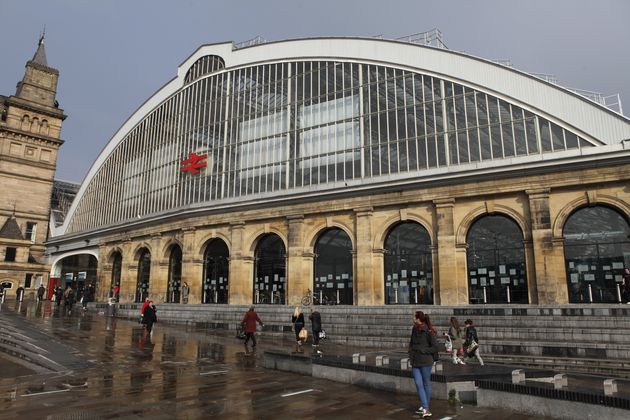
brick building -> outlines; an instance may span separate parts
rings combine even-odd
[[[26,63],[24,77],[18,84],[15,95],[9,96],[0,96],[0,187],[0,282],[9,296],[20,286],[24,287],[27,294],[32,293],[42,282],[46,288],[50,267],[44,258],[45,247],[44,243],[48,236],[48,227],[50,212],[50,201],[58,151],[63,142],[60,136],[62,122],[66,117],[56,101],[56,94],[59,72],[48,65],[42,36],[33,58]]]

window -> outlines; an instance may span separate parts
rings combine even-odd
[[[37,223],[31,222],[27,222],[26,224],[25,239],[29,240],[33,243],[35,242],[36,238]]]
[[[25,276],[25,279],[24,288],[29,288],[31,287],[31,283],[33,274],[29,273],[28,272]]]
[[[16,257],[16,248],[11,247],[7,247],[6,249],[4,262],[14,262]]]

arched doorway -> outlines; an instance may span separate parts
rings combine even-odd
[[[135,302],[139,303],[144,301],[148,294],[149,289],[150,277],[151,255],[149,249],[143,248],[139,253],[137,279],[135,298]]]
[[[91,254],[76,254],[64,257],[55,264],[59,267],[59,279],[57,284],[49,284],[49,289],[58,285],[64,290],[68,287],[72,287],[77,292],[77,296],[80,296],[88,285],[96,286],[98,263],[97,258]]]
[[[111,256],[112,268],[110,287],[108,294],[109,297],[113,297],[114,288],[116,285],[120,285],[122,270],[122,255],[120,252],[116,252]]]
[[[429,233],[423,226],[415,222],[402,222],[394,226],[388,234],[384,244],[384,270],[385,304],[433,304],[433,285],[431,239]]]
[[[254,303],[269,304],[285,304],[286,294],[286,248],[281,238],[275,234],[265,234],[259,241],[256,248],[255,255],[254,286]]]
[[[505,216],[499,215],[487,215],[478,219],[471,227],[467,236],[467,253],[469,296],[470,303],[529,303],[523,235],[521,229],[515,221]]]
[[[204,253],[204,264],[202,289],[202,303],[216,303],[227,304],[229,287],[228,277],[229,271],[229,251],[227,246],[223,240],[216,238],[209,242]]]
[[[323,232],[318,239],[315,247],[313,292],[315,304],[338,304],[353,305],[353,272],[352,241],[344,230],[337,228],[332,228]]]
[[[181,278],[182,272],[182,251],[180,245],[172,245],[169,260],[168,278],[167,303],[180,303]]]
[[[569,296],[569,302],[573,303],[590,302],[617,302],[621,300],[618,288],[622,282],[623,267],[630,267],[630,226],[627,219],[617,211],[605,206],[593,206],[579,209],[568,218],[563,229],[565,259]]]

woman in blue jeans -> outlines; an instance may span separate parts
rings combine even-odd
[[[436,337],[431,331],[428,324],[426,315],[421,311],[416,311],[414,321],[409,347],[409,354],[412,367],[412,372],[421,403],[420,408],[415,412],[425,418],[433,415],[429,410],[429,404],[431,393],[431,372],[435,357],[438,353],[438,349]]]

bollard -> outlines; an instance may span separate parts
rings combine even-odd
[[[432,368],[432,373],[439,373],[443,372],[443,366],[442,362],[435,362]]]
[[[514,384],[518,384],[522,382],[525,382],[525,374],[524,370],[520,369],[518,369],[512,371],[512,383]]]
[[[376,356],[376,366],[385,366],[389,364],[389,360],[388,356],[383,355],[380,355]]]
[[[400,360],[401,366],[401,370],[409,370],[410,367],[409,358],[404,358]]]
[[[553,376],[554,389],[562,389],[563,387],[567,387],[568,385],[567,375],[565,374],[557,374]]]
[[[607,396],[611,396],[617,393],[617,381],[614,379],[608,379],[604,380],[604,394]]]

